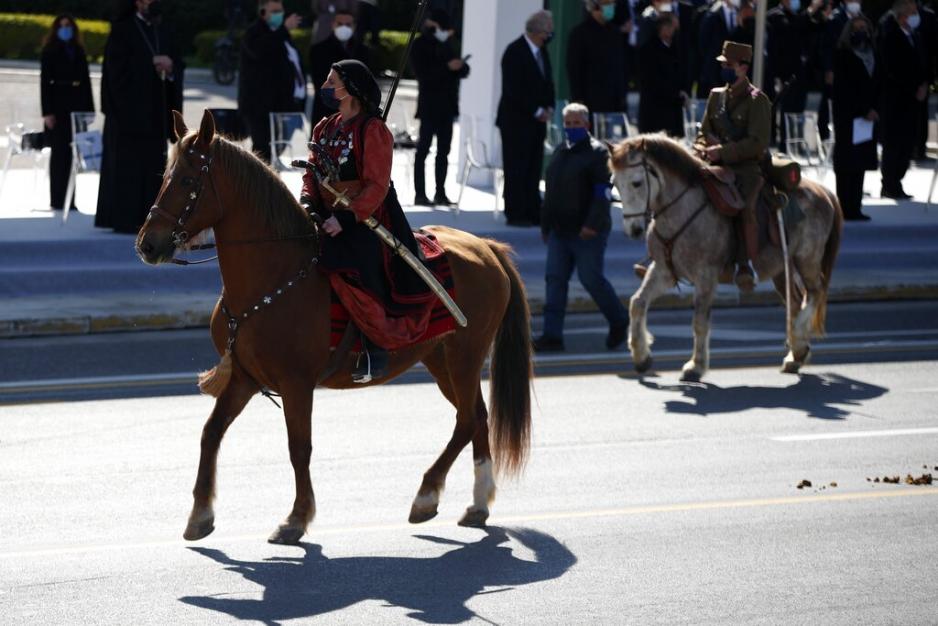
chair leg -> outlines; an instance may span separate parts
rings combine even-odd
[[[464,163],[460,177],[460,189],[457,198],[456,204],[457,208],[461,207],[461,203],[469,175],[472,169],[472,164],[467,158]]]
[[[10,145],[8,150],[3,169],[2,176],[0,176],[0,194],[2,194],[2,191],[5,185],[7,174],[11,164],[14,149],[12,145]]]
[[[936,163],[929,189],[928,195],[926,199],[925,210],[927,211],[930,206],[933,193],[935,189],[936,183],[938,180],[938,163]]]

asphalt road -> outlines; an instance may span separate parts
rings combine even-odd
[[[404,521],[422,474],[442,448],[452,426],[452,411],[432,384],[398,384],[350,393],[323,391],[316,394],[312,472],[320,512],[301,547],[271,546],[264,541],[292,504],[293,490],[283,420],[273,406],[255,399],[233,426],[221,449],[215,534],[192,545],[181,540],[196,466],[201,425],[212,404],[206,397],[184,396],[5,406],[0,414],[0,624],[199,624],[241,621],[271,624],[312,617],[323,623],[519,623],[818,624],[935,624],[938,487],[869,483],[872,477],[938,474],[935,360],[814,366],[800,377],[784,376],[773,367],[713,370],[706,385],[680,385],[674,371],[643,379],[613,375],[541,377],[537,380],[531,463],[519,481],[502,480],[488,530],[462,529],[454,524],[471,499],[472,462],[465,453],[451,471],[438,518],[420,527]],[[813,487],[795,488],[805,478]]]
[[[122,333],[43,338],[7,339],[0,342],[0,404],[46,400],[98,399],[195,393],[195,372],[210,368],[218,361],[206,330]],[[833,304],[829,308],[827,337],[814,343],[811,362],[818,365],[885,360],[938,359],[938,301],[895,301],[887,302]],[[713,312],[712,366],[779,365],[784,354],[784,315],[781,307],[720,308]],[[603,345],[607,327],[601,315],[569,315],[566,326],[566,352],[537,356],[537,374],[620,373],[631,371],[631,360],[626,348],[608,352]],[[656,339],[653,348],[657,368],[666,371],[678,369],[690,356],[691,340],[690,310],[651,310],[648,323]],[[418,367],[398,382],[429,382],[428,374]],[[533,320],[534,335],[539,333],[541,319]]]

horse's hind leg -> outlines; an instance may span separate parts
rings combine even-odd
[[[184,534],[185,540],[198,540],[210,534],[214,529],[214,514],[212,504],[215,492],[217,456],[221,441],[228,427],[242,411],[256,391],[254,386],[233,376],[225,389],[216,401],[212,412],[202,430],[200,459],[196,482],[193,491],[193,505]]]
[[[797,258],[795,262],[805,290],[803,302],[793,302],[791,307],[792,327],[789,350],[783,362],[781,371],[785,373],[797,373],[808,360],[810,353],[810,345],[811,323],[818,305],[822,289],[820,281],[820,268],[818,264],[798,262]],[[780,280],[783,294],[784,294],[784,278]]]
[[[315,516],[315,501],[309,469],[311,453],[311,417],[313,393],[304,381],[297,385],[283,389],[283,407],[288,433],[288,441],[291,464],[294,471],[296,492],[294,505],[286,520],[280,525],[268,539],[269,543],[286,544],[296,544],[305,533],[308,525]]]
[[[683,366],[681,380],[688,382],[699,382],[709,366],[709,347],[712,304],[716,288],[716,276],[710,274],[697,277],[695,282],[693,326],[694,340],[693,357]]]
[[[488,413],[480,390],[477,399],[475,415],[477,428],[472,440],[473,448],[474,476],[473,503],[467,510],[459,522],[460,526],[480,527],[484,526],[489,516],[489,507],[494,500],[496,491],[492,459],[489,444]]]
[[[433,353],[424,359],[424,363],[436,380],[440,389],[447,398],[457,408],[456,423],[453,433],[443,452],[437,460],[425,473],[420,487],[412,505],[409,519],[410,523],[419,523],[431,519],[437,515],[439,501],[449,469],[462,450],[478,432],[477,400],[481,401],[480,377],[481,373],[481,361],[474,377],[461,368],[454,373],[452,366],[454,361],[465,364],[476,360],[470,351],[454,350],[460,356],[447,358],[448,351],[443,343]]]
[[[648,268],[642,284],[630,300],[630,310],[629,345],[636,371],[642,374],[651,368],[652,362],[650,348],[653,338],[647,328],[647,314],[650,304],[661,294],[668,290],[674,284],[674,279],[666,268],[660,268],[657,262],[652,262]]]

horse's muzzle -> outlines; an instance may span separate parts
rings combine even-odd
[[[159,234],[151,232],[141,234],[138,238],[135,246],[139,257],[147,264],[155,265],[167,261],[172,258],[175,250],[172,239],[171,234]]]

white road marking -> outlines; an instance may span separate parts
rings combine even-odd
[[[928,496],[938,496],[938,487],[916,487],[885,490],[816,495],[812,494],[763,498],[656,504],[604,509],[547,512],[498,517],[494,521],[494,525],[522,524],[577,519],[623,517],[638,515],[661,514],[714,510],[739,509],[758,507],[795,505],[858,501]],[[96,553],[172,547],[178,548],[216,545],[250,541],[264,541],[268,535],[257,534],[230,536],[215,534],[211,538],[198,542],[189,542],[177,539],[161,539],[113,544],[78,545],[69,547],[44,548],[38,546],[27,550],[0,552],[0,563],[14,559],[87,553]],[[417,525],[400,523],[351,526],[310,528],[307,539],[315,540],[322,537],[375,532],[389,532],[412,531],[418,529],[453,527],[456,520],[438,520]]]
[[[783,436],[769,438],[773,441],[784,442],[794,442],[843,439],[881,437],[918,435],[927,434],[938,434],[938,427],[933,428],[923,428],[901,429],[886,430],[852,431],[832,433],[821,433]]]

